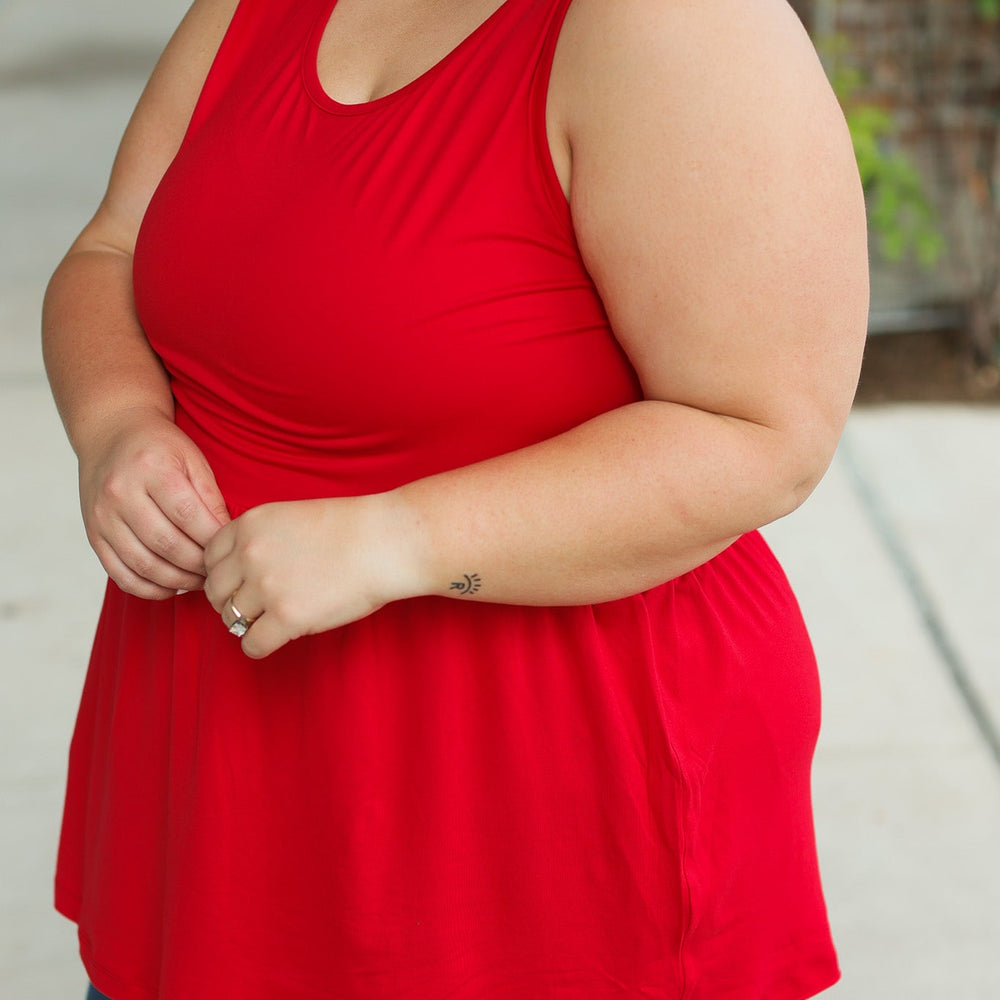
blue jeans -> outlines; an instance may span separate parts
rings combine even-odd
[[[86,1000],[111,1000],[106,995],[100,992],[92,985],[90,985],[86,998]]]

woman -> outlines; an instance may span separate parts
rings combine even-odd
[[[54,276],[45,305],[45,352],[53,390],[79,461],[86,531],[110,578],[74,739],[57,883],[57,907],[80,925],[82,955],[94,986],[113,999],[470,1000],[622,997],[800,1000],[838,977],[817,874],[808,789],[819,702],[810,644],[783,576],[755,530],[801,504],[828,465],[853,396],[867,313],[865,218],[848,133],[806,37],[783,0],[621,0],[196,0],[160,61],[124,138],[105,200]]]

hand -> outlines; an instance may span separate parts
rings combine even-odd
[[[254,623],[241,641],[246,656],[263,658],[296,637],[326,631],[367,616],[392,600],[414,595],[420,591],[407,564],[405,534],[389,493],[370,496],[274,503],[252,508],[218,532],[204,551],[208,574],[204,592],[227,628],[235,619],[227,605],[232,597],[240,613]]]
[[[200,590],[204,584],[204,546],[229,519],[224,501],[205,458],[195,444],[162,412],[153,408],[127,411],[85,448],[80,449],[80,496],[87,537],[108,574],[124,592],[147,599],[162,599],[175,596],[178,590]]]

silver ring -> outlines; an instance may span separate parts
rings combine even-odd
[[[239,611],[234,602],[236,591],[227,601],[227,605],[235,617],[234,621],[228,628],[229,633],[241,639],[249,630],[256,619],[249,618]]]

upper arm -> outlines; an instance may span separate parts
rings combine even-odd
[[[132,253],[140,224],[150,200],[163,175],[179,148],[210,67],[239,0],[195,0],[159,59],[131,118],[116,156],[107,191],[94,217],[74,244],[73,249],[112,248],[127,253]]]
[[[647,397],[667,400],[773,427],[811,429],[821,436],[813,445],[834,444],[853,398],[866,326],[868,303],[867,246],[863,199],[847,127],[809,41],[785,0],[615,0],[575,0],[563,29],[550,93],[571,154],[570,204],[581,251],[606,306],[613,329],[636,368]]]

